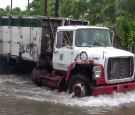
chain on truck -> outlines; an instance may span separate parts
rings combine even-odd
[[[114,34],[107,28],[103,26],[92,26],[86,21],[78,20],[63,18],[52,18],[44,16],[29,17],[11,16],[1,16],[0,19],[0,61],[0,73],[3,74],[15,72],[22,70],[25,72],[29,70],[33,70],[31,74],[32,82],[38,86],[43,86],[51,90],[57,89],[60,91],[68,91],[70,95],[73,92],[76,96],[81,97],[94,95],[95,96],[105,94],[111,94],[114,92],[124,92],[131,91],[135,89],[134,75],[134,54],[130,53],[130,52],[114,48],[113,45]]]

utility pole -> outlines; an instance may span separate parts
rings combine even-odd
[[[45,0],[45,4],[44,8],[45,12],[44,11],[46,17],[47,15],[47,0]]]
[[[56,0],[55,3],[55,17],[59,17],[58,11],[59,9],[59,0]]]
[[[29,0],[28,1],[28,8],[29,6]]]
[[[12,0],[11,1],[11,11],[12,9]]]

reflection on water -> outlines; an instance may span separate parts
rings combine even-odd
[[[135,114],[135,91],[127,93],[128,94],[116,94],[109,96],[89,97],[81,98],[71,98],[71,96],[67,94],[69,93],[63,92],[62,93],[55,91],[50,91],[43,88],[40,88],[34,85],[28,75],[24,77],[25,76],[19,76],[12,75],[8,76],[0,76],[0,115],[52,115],[128,115],[132,114],[131,115]]]

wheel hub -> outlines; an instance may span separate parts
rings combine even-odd
[[[84,85],[81,83],[77,83],[74,88],[75,94],[76,96],[81,97],[85,96],[85,91],[86,93]]]

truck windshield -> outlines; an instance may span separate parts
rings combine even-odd
[[[108,46],[112,46],[111,43],[110,34],[109,30],[105,29],[79,29],[77,30],[76,31],[75,42],[75,46],[80,47],[89,47],[100,46],[104,46],[104,47]]]

